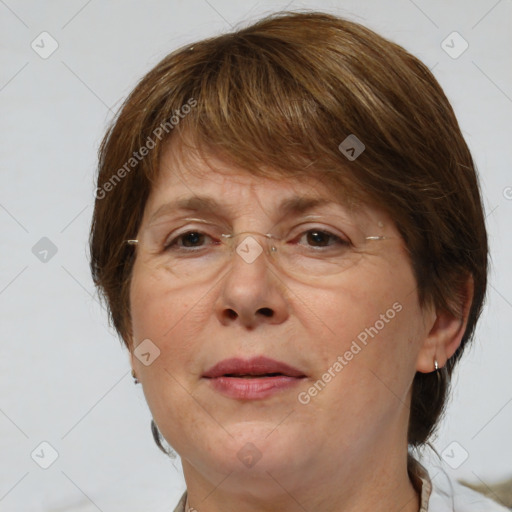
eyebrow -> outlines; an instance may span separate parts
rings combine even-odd
[[[150,225],[160,218],[171,213],[182,212],[206,212],[225,216],[228,212],[226,207],[213,198],[208,196],[197,196],[177,199],[166,203],[159,207],[151,216],[149,221]],[[324,197],[297,196],[282,200],[278,207],[278,211],[281,215],[296,214],[300,214],[320,206],[326,206],[331,204],[342,205]]]

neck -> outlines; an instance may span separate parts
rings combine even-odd
[[[187,483],[187,498],[185,512],[233,512],[241,510],[249,512],[271,512],[277,510],[288,512],[320,511],[325,512],[372,512],[394,510],[402,512],[418,512],[420,507],[420,497],[409,477],[407,469],[407,451],[399,464],[390,466],[389,459],[386,464],[377,466],[373,458],[359,471],[355,472],[355,467],[351,466],[344,480],[335,479],[325,471],[320,478],[312,479],[310,486],[303,480],[303,485],[293,487],[283,479],[284,483],[269,472],[262,480],[263,486],[257,485],[251,490],[250,479],[238,482],[228,474],[218,479],[216,485],[211,482],[204,481],[188,464],[184,464],[185,475]],[[276,491],[266,496],[260,492],[264,488]]]

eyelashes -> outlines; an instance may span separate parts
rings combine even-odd
[[[349,241],[338,235],[324,228],[314,227],[302,231],[292,238],[280,239],[280,242],[288,244],[292,243],[318,251],[324,248],[341,247],[347,247],[351,245]],[[171,237],[165,242],[163,250],[168,251],[196,252],[205,248],[212,246],[218,246],[223,243],[220,236],[213,236],[204,231],[197,229],[191,229]]]

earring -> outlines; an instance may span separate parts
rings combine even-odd
[[[437,372],[439,368],[437,360],[438,359],[434,359],[434,367],[436,372]]]
[[[138,384],[140,382],[137,378],[134,370],[132,369],[131,373],[134,380],[134,384]]]

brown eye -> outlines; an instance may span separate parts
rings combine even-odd
[[[182,236],[183,242],[183,246],[188,247],[194,247],[199,243],[204,240],[205,235],[201,233],[197,232],[189,232],[183,235]]]
[[[307,239],[308,243],[315,245],[325,246],[328,245],[330,235],[324,232],[315,230],[316,231],[310,230],[307,235]]]
[[[202,248],[206,238],[210,238],[209,236],[199,231],[188,231],[177,236],[165,244],[165,250],[170,250],[186,248]]]
[[[310,229],[304,233],[301,239],[305,237],[307,244],[313,247],[328,247],[334,244],[348,245],[348,243],[344,240],[330,232],[318,229]]]

